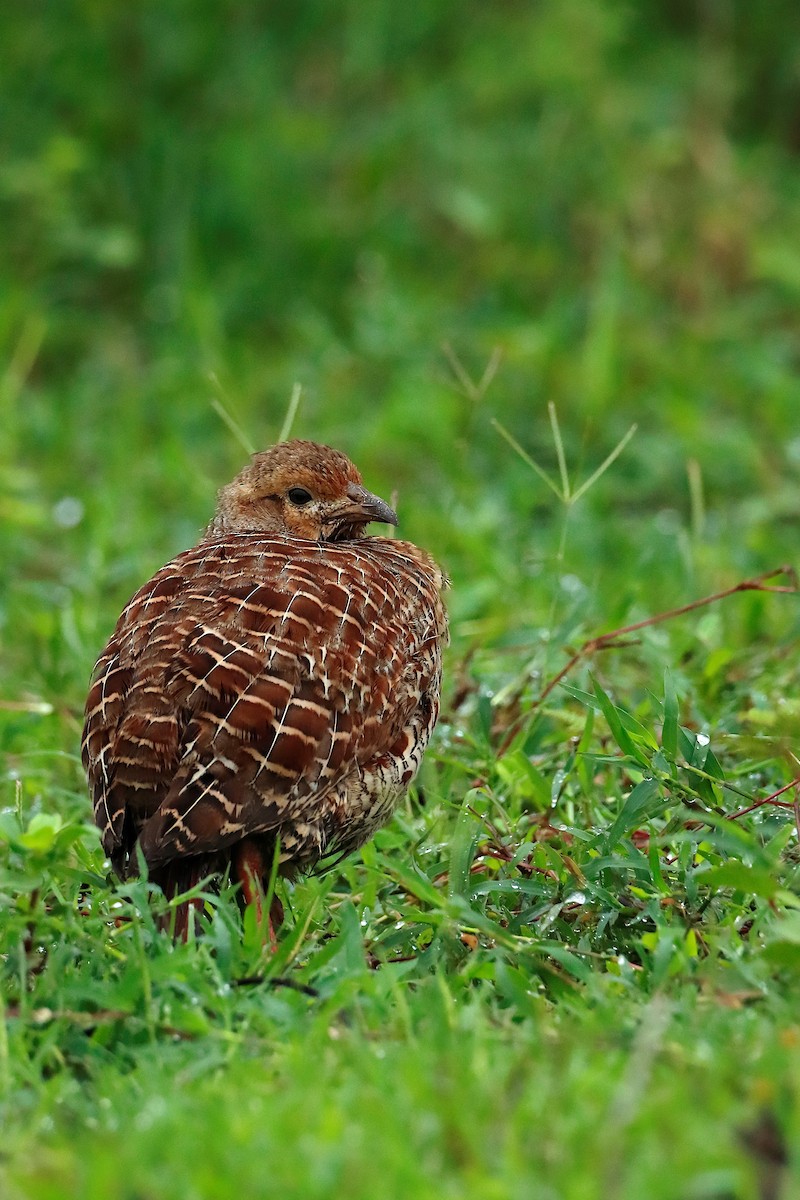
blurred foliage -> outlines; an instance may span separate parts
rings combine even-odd
[[[0,45],[0,543],[0,914],[0,1099],[4,1196],[137,1200],[164,1192],[179,1195],[427,1196],[761,1200],[798,1161],[797,838],[790,798],[748,810],[797,775],[797,598],[751,592],[652,628],[580,665],[538,706],[544,687],[583,640],[799,559],[800,9],[795,0],[523,0],[393,3],[62,0],[7,11]],[[241,929],[230,889],[209,898],[204,939],[176,948],[154,928],[160,896],[106,878],[76,753],[87,675],[125,599],[168,556],[192,543],[245,451],[211,404],[220,403],[258,446],[276,439],[295,381],[304,389],[295,431],[349,450],[377,492],[398,490],[402,533],[432,549],[454,578],[445,714],[415,795],[376,841],[333,873],[286,886],[288,916],[277,959],[265,961],[253,929]],[[635,436],[586,494],[573,499],[635,422]]]
[[[430,0],[407,11],[385,0],[368,6],[297,3],[144,3],[135,7],[75,0],[5,22],[0,93],[6,112],[0,192],[4,224],[0,329],[12,349],[31,321],[44,325],[34,378],[41,387],[71,370],[90,387],[143,388],[142,408],[177,405],[188,420],[210,369],[230,381],[236,402],[249,418],[301,377],[316,399],[308,420],[341,395],[348,400],[336,424],[342,431],[372,408],[407,407],[391,394],[428,374],[439,340],[448,339],[477,359],[499,344],[506,355],[505,400],[521,428],[538,396],[607,422],[636,397],[645,413],[678,408],[690,438],[744,400],[726,395],[725,376],[744,374],[767,408],[784,406],[779,361],[797,353],[790,317],[800,283],[800,268],[787,251],[798,221],[787,174],[775,175],[800,138],[800,15],[791,0],[634,5],[613,0],[545,0],[487,5]],[[716,379],[702,353],[708,340],[716,343]],[[98,414],[122,398],[97,395],[90,413]],[[381,432],[409,432],[398,413]],[[761,343],[757,353],[743,353],[743,337]]]
[[[121,576],[120,602],[142,570],[119,562],[120,550],[152,564],[189,541],[208,515],[210,493],[241,463],[242,453],[209,405],[219,397],[259,445],[275,438],[293,382],[305,386],[297,432],[342,444],[383,489],[399,488],[406,532],[434,544],[456,579],[469,579],[488,537],[497,543],[495,572],[513,578],[552,558],[561,538],[561,515],[488,424],[494,414],[536,458],[554,466],[544,404],[557,404],[570,461],[584,478],[636,420],[637,439],[586,502],[600,518],[613,509],[631,523],[572,522],[572,545],[588,530],[598,561],[639,555],[642,511],[650,514],[648,571],[681,595],[706,554],[680,540],[689,526],[710,540],[743,530],[730,569],[743,573],[794,551],[800,445],[796,432],[800,206],[794,152],[800,105],[796,4],[787,2],[660,3],[645,9],[612,0],[396,5],[147,3],[135,6],[75,0],[7,19],[0,49],[0,96],[5,112],[0,173],[0,344],[6,365],[0,389],[2,510],[8,517],[6,559],[50,583],[67,559]],[[477,381],[495,350],[503,357],[495,379],[484,395],[460,388],[442,344]],[[52,530],[52,512],[66,496],[88,520]],[[471,597],[470,616],[486,616],[492,588]],[[126,520],[117,512],[121,476],[127,480]],[[697,463],[695,496],[686,484],[689,461]]]

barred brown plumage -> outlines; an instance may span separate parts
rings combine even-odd
[[[426,552],[402,540],[365,536],[368,521],[397,522],[390,507],[362,487],[360,474],[342,453],[311,442],[291,440],[256,456],[219,495],[217,513],[199,543],[164,566],[130,600],[97,664],[86,706],[82,753],[104,849],[122,877],[137,872],[140,852],[153,879],[172,895],[231,861],[248,900],[258,900],[260,878],[269,870],[278,838],[282,871],[309,869],[326,856],[346,854],[364,843],[389,816],[415,775],[438,715],[442,648],[447,639],[447,621],[440,594],[448,580]],[[178,934],[187,935],[189,910],[178,913]]]

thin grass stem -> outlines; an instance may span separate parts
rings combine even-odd
[[[586,481],[578,487],[572,496],[571,503],[575,503],[585,495],[620,455],[637,431],[637,424],[634,423],[616,446]]]
[[[562,486],[562,498],[565,504],[571,504],[571,490],[565,453],[555,404],[551,400],[548,404],[548,412],[558,463]]]
[[[278,441],[282,442],[288,439],[293,426],[298,409],[302,393],[302,386],[298,381],[293,386],[286,414],[279,435]]]

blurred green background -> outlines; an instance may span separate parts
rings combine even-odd
[[[211,406],[220,401],[258,447],[276,439],[295,381],[304,388],[296,432],[349,450],[376,491],[398,491],[403,533],[430,546],[452,571],[455,644],[486,641],[550,604],[554,572],[577,579],[592,630],[628,616],[631,604],[665,607],[795,555],[800,487],[800,173],[800,10],[793,0],[670,0],[644,5],[605,0],[385,3],[118,3],[77,0],[5,14],[1,49],[0,415],[4,575],[18,578],[4,602],[5,654],[31,690],[79,708],[87,671],[121,604],[149,571],[194,539],[211,512],[214,491],[241,466],[245,453]],[[559,558],[564,510],[491,425],[496,417],[546,469],[556,469],[547,403],[556,404],[569,463],[585,479],[632,425],[639,431],[616,464],[571,514],[567,556]],[[489,363],[498,368],[486,389],[476,386]]]
[[[2,355],[0,471],[8,569],[80,594],[90,570],[124,600],[146,570],[193,540],[210,512],[213,492],[241,464],[243,452],[210,405],[216,396],[260,447],[276,439],[294,382],[304,386],[297,432],[350,450],[373,487],[399,491],[404,533],[432,544],[458,581],[455,616],[482,622],[489,604],[519,604],[514,581],[551,561],[561,515],[547,491],[490,425],[495,415],[546,468],[555,462],[545,404],[556,403],[570,461],[586,476],[636,420],[639,434],[586,503],[635,524],[594,522],[587,536],[601,595],[603,557],[630,558],[663,585],[667,602],[693,587],[680,537],[692,518],[686,461],[697,461],[693,532],[709,540],[728,532],[731,571],[769,568],[796,547],[796,486],[800,469],[800,329],[800,10],[792,0],[617,2],[613,0],[547,0],[493,4],[428,0],[418,5],[225,2],[120,5],[99,0],[9,9],[1,19],[0,340]],[[464,395],[451,360],[477,381],[496,352],[499,368],[484,396]],[[12,600],[12,659],[31,619],[30,594]],[[507,578],[501,596],[480,574]],[[100,648],[108,616],[89,641]],[[571,543],[581,561],[581,521]]]
[[[5,14],[0,54],[2,126],[0,285],[4,505],[21,506],[46,539],[52,506],[65,494],[81,499],[91,542],[108,521],[121,545],[136,537],[136,516],[157,501],[164,523],[204,521],[213,489],[241,464],[242,453],[208,405],[217,393],[260,446],[276,437],[293,382],[305,387],[297,432],[339,443],[385,488],[397,487],[420,532],[436,526],[442,553],[468,558],[468,525],[479,519],[504,538],[547,496],[488,426],[494,414],[536,455],[553,458],[545,402],[556,402],[571,456],[594,466],[635,419],[641,431],[601,499],[639,510],[687,506],[686,459],[699,460],[709,509],[766,496],[792,510],[800,455],[795,433],[800,283],[800,10],[793,0],[667,0],[643,5],[607,0],[329,4],[318,0],[117,4],[100,0],[68,0]],[[474,378],[498,347],[503,361],[480,404],[461,396],[441,347],[445,341]],[[190,534],[142,527],[155,557]],[[123,482],[130,530],[105,508]],[[510,497],[517,510],[491,508],[491,492]],[[58,549],[78,538],[82,533],[70,529],[54,539]]]
[[[646,728],[648,761],[659,759],[669,704],[663,671],[674,678],[672,757],[647,821],[652,854],[628,838],[598,867],[643,771],[581,693],[555,692],[508,755],[497,755],[509,718],[529,711],[571,644],[789,562],[800,555],[800,9],[797,0],[421,0],[417,3],[261,0],[37,0],[0,15],[0,731],[3,754],[0,928],[10,1021],[0,1024],[0,1091],[23,1200],[84,1196],[138,1200],[162,1191],[165,1168],[188,1195],[258,1194],[266,1137],[290,1194],[526,1196],[551,1172],[538,1198],[763,1200],[776,1161],[746,1143],[780,1116],[798,1146],[796,844],[789,810],[698,834],[695,806],[709,796],[728,813],[797,775],[797,599],[751,594],[646,632],[635,646],[594,659],[599,676]],[[444,717],[422,773],[423,790],[341,875],[298,883],[295,920],[282,943],[301,990],[231,988],[252,967],[224,902],[199,945],[175,948],[147,926],[145,891],[121,897],[105,877],[76,751],[89,672],[125,600],[168,557],[194,542],[212,512],[214,493],[245,461],[244,439],[262,448],[277,439],[295,383],[303,393],[293,432],[346,449],[376,492],[398,495],[402,533],[431,549],[453,577]],[[536,844],[536,911],[520,934],[513,863],[480,864],[488,827],[512,858],[548,814],[567,831],[562,842]],[[574,490],[637,425],[622,454],[575,505],[559,500],[493,422],[557,482],[560,468],[548,406],[553,404]],[[677,741],[677,718],[719,757],[700,796]],[[570,904],[594,866],[602,885],[579,920]],[[703,870],[722,861],[721,888]]]
[[[591,632],[691,598],[796,556],[800,469],[800,172],[800,10],[794,0],[667,0],[642,6],[610,0],[393,4],[147,2],[128,7],[102,0],[74,0],[5,14],[0,42],[0,210],[0,387],[4,652],[7,686],[65,709],[70,746],[88,672],[124,600],[158,564],[193,541],[211,513],[214,491],[241,466],[245,452],[211,405],[220,402],[259,448],[277,438],[294,383],[304,388],[295,432],[348,450],[376,491],[398,491],[403,533],[429,546],[450,569],[456,654],[572,610]],[[544,468],[558,474],[547,403],[555,404],[574,480],[586,479],[635,421],[639,430],[618,461],[566,518],[565,509],[494,429],[495,417]]]

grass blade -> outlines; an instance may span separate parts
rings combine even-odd
[[[634,423],[616,446],[598,467],[583,484],[579,486],[571,498],[571,503],[576,503],[595,483],[608,469],[619,456],[637,431],[638,425]]]
[[[547,474],[522,447],[500,422],[493,418],[491,424],[519,456],[538,476],[561,502],[565,501],[565,497]]]
[[[664,714],[661,743],[664,753],[674,762],[677,755],[678,739],[678,703],[671,672],[667,668],[664,679]]]

